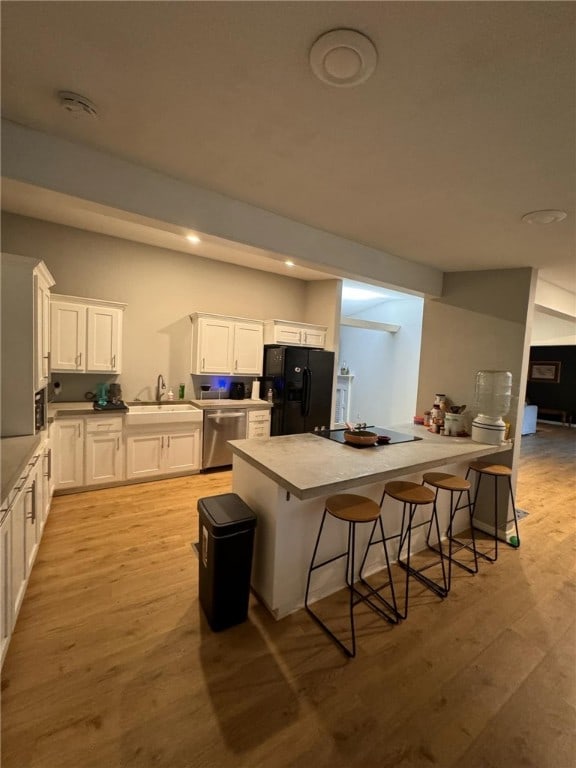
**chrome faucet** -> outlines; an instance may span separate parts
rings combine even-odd
[[[156,398],[157,402],[161,402],[161,399],[166,389],[166,386],[162,374],[158,375],[157,383]]]

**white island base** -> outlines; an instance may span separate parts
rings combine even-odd
[[[308,435],[254,440],[233,441],[233,489],[253,510],[257,517],[252,583],[252,588],[277,620],[303,607],[308,569],[327,496],[340,492],[355,493],[380,502],[385,482],[391,479],[401,479],[421,483],[423,471],[433,468],[455,474],[464,475],[470,459],[510,450],[508,446],[496,447],[454,440],[450,448],[447,439],[418,442],[381,450],[380,463],[386,458],[400,459],[402,453],[410,453],[412,461],[400,466],[384,465],[362,477],[346,477],[338,465],[340,458],[349,468],[351,448]],[[288,477],[280,475],[280,467],[288,464],[287,448],[305,451],[311,447],[315,449],[309,458],[311,463],[318,462],[318,486],[297,487],[294,474]],[[345,587],[345,558],[313,573],[311,600],[317,600]],[[328,558],[346,550],[348,526],[343,522],[327,516],[318,558]],[[387,537],[400,532],[403,505],[387,497],[382,518]],[[357,525],[357,568],[360,564],[372,525]],[[367,574],[384,568],[382,547],[373,546],[365,569]],[[438,507],[441,532],[446,532],[449,515],[449,493],[440,493]],[[427,525],[413,531],[412,552],[425,549]],[[461,510],[456,517],[454,531],[458,532],[468,527],[468,510]],[[415,521],[429,518],[430,507],[417,510]],[[391,560],[397,560],[397,538],[388,546]],[[320,474],[331,473],[332,482],[323,482]],[[433,459],[430,452],[440,447],[440,452]],[[379,461],[376,450],[369,461]],[[275,449],[279,454],[276,466],[273,454]],[[265,463],[263,456],[271,456]]]

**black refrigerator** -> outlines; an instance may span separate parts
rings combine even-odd
[[[329,351],[292,346],[266,345],[264,349],[263,377],[261,381],[261,398],[266,399],[271,388],[273,396],[273,406],[271,416],[271,436],[303,433],[313,431],[315,427],[330,428],[334,364],[334,353]]]

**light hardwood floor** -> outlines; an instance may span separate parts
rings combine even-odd
[[[391,628],[366,608],[358,611],[358,655],[353,661],[345,658],[303,611],[276,623],[252,597],[248,623],[214,635],[200,613],[197,597],[197,561],[190,548],[197,535],[196,499],[230,489],[230,472],[57,497],[55,501],[4,667],[2,700],[3,768],[347,768],[352,765],[367,768],[573,768],[576,759],[574,654],[575,630],[575,429],[542,426],[537,435],[524,438],[517,504],[530,513],[520,524],[522,546],[517,551],[504,546],[496,565],[483,563],[476,577],[455,569],[452,592],[445,602],[414,589],[408,621]]]

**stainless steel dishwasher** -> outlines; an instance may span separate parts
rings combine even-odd
[[[232,452],[226,441],[246,438],[247,409],[229,408],[225,409],[204,410],[203,439],[203,458],[202,465],[203,469],[232,465]]]

